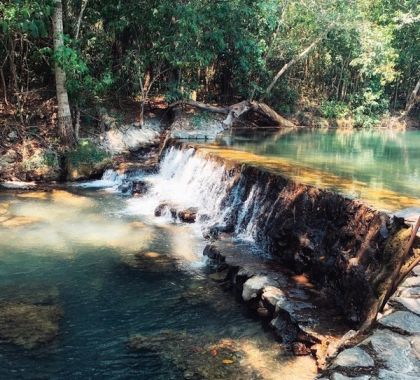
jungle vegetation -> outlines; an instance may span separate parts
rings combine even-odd
[[[58,119],[62,140],[73,145],[83,110],[103,101],[120,102],[125,99],[136,101],[141,109],[153,98],[159,96],[170,102],[186,99],[197,99],[209,103],[230,104],[247,98],[265,102],[281,113],[290,114],[301,109],[314,109],[326,118],[351,117],[357,127],[376,125],[381,117],[391,113],[416,111],[416,100],[420,84],[420,3],[415,0],[101,0],[1,0],[0,5],[0,90],[2,104],[15,106],[17,118],[24,124],[29,92],[45,89],[58,99]]]

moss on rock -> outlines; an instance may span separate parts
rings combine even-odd
[[[112,158],[109,153],[95,145],[92,141],[86,139],[79,142],[78,146],[73,150],[66,154],[65,159],[66,165],[67,180],[74,181],[82,180],[97,177],[99,177],[107,167],[111,166]]]

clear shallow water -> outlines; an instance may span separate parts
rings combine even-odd
[[[286,131],[282,130],[275,132],[255,132],[237,131],[222,138],[220,145],[252,153],[279,163],[279,169],[308,183],[341,191],[352,196],[364,198],[386,209],[392,210],[401,207],[420,206],[420,136],[420,131],[399,132],[376,130],[349,131],[345,130],[302,130]]]
[[[201,254],[205,242],[187,225],[159,223],[147,212],[140,212],[142,201],[136,203],[137,212],[132,212],[133,201],[109,192],[98,190],[57,190],[50,193],[40,192],[18,194],[10,192],[0,192],[0,307],[5,304],[51,305],[60,309],[62,314],[57,337],[52,343],[30,350],[8,344],[0,344],[0,379],[183,379],[183,374],[172,361],[150,351],[132,352],[127,347],[128,338],[138,334],[147,335],[169,330],[177,334],[185,331],[199,338],[200,344],[228,337],[238,342],[246,351],[246,365],[255,369],[263,378],[274,379],[281,373],[284,379],[309,379],[314,377],[314,362],[308,358],[296,358],[285,355],[269,334],[264,332],[259,322],[252,319],[243,306],[235,302],[230,293],[225,293],[207,279],[205,263]],[[183,356],[183,346],[180,340],[179,355]]]

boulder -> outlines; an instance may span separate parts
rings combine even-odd
[[[143,195],[150,189],[150,185],[148,182],[141,180],[137,180],[132,182],[132,194],[135,195]]]
[[[179,211],[177,215],[178,215],[178,217],[182,222],[189,223],[194,223],[196,220],[198,209],[194,207],[190,207],[190,208],[183,210]]]
[[[410,342],[408,338],[393,332],[386,330],[376,330],[373,335],[363,342],[363,345],[370,343],[373,349],[384,364],[386,368],[392,371],[409,374],[414,368],[413,361],[414,358],[410,356],[411,348]]]
[[[162,203],[157,206],[154,212],[154,215],[158,217],[162,216],[166,211],[169,211],[171,216],[175,219],[177,215],[177,211],[175,207],[171,206],[170,204],[165,202],[166,203]]]
[[[112,165],[112,158],[110,154],[99,147],[92,141],[88,140],[82,140],[76,148],[65,155],[65,165],[66,177],[68,181],[77,181],[98,178],[102,175],[104,171]]]
[[[216,138],[219,133],[223,132],[224,128],[222,123],[226,115],[221,115],[213,113],[198,111],[184,112],[180,109],[174,109],[174,120],[170,128],[171,134],[171,138],[178,139],[189,139],[212,140]]]
[[[270,285],[270,281],[268,277],[264,276],[254,276],[249,279],[243,284],[242,297],[242,299],[246,302],[250,301],[251,299],[256,298],[261,294],[263,288],[266,286]]]

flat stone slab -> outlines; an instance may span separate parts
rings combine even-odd
[[[420,333],[420,317],[413,313],[405,311],[396,311],[378,320],[379,324],[383,326],[388,328],[400,330],[406,333],[411,334]]]
[[[386,368],[394,372],[405,374],[408,374],[416,369],[413,362],[415,359],[410,355],[411,351],[411,346],[409,338],[388,330],[376,330],[373,335],[364,341],[361,345],[371,344],[378,357],[382,360]]]
[[[252,299],[257,297],[264,287],[269,286],[273,283],[272,282],[267,276],[254,276],[249,279],[244,283],[243,287],[242,296],[243,300],[247,302],[251,300]]]
[[[402,287],[420,287],[420,276],[413,276],[408,278],[399,286]]]
[[[345,376],[345,375],[338,373],[334,373],[331,378],[333,380],[370,380],[370,375],[366,375],[354,377]]]
[[[333,368],[337,367],[354,368],[360,367],[362,368],[373,367],[374,363],[373,359],[369,355],[369,354],[359,347],[355,347],[343,351],[338,355],[333,364]]]
[[[412,312],[418,314],[416,315],[420,315],[420,299],[413,298],[395,297],[393,300],[397,302]]]
[[[408,288],[403,288],[403,289],[399,295],[400,297],[407,298],[420,298],[420,287],[412,287]]]
[[[384,369],[379,370],[378,379],[381,380],[418,380],[420,376],[401,374],[403,373],[398,373]]]

